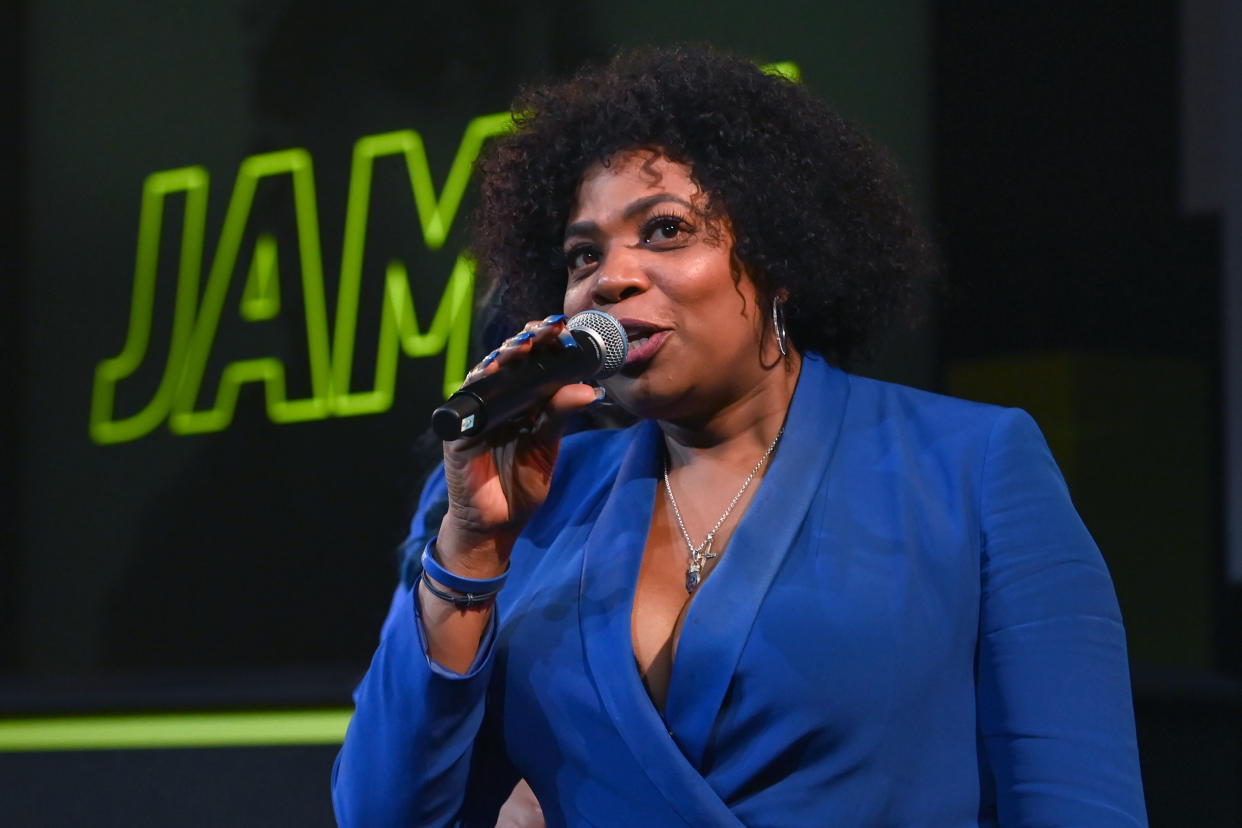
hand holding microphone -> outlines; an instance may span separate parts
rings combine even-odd
[[[448,579],[434,588],[451,591],[437,594],[426,574],[417,589],[429,657],[452,670],[466,672],[473,660],[491,614],[491,602],[463,607],[452,600],[452,590],[462,594],[461,584],[487,584],[486,593],[493,594],[503,579],[516,538],[548,495],[566,420],[597,397],[581,380],[615,372],[625,361],[627,338],[615,319],[598,312],[585,312],[568,322],[562,314],[531,324],[472,370],[462,388],[432,414],[433,429],[443,438],[444,468],[449,505],[441,522],[436,547],[425,552]],[[523,428],[495,428],[526,416],[529,420]]]
[[[515,538],[546,497],[567,418],[596,399],[589,388],[578,383],[586,379],[611,375],[623,365],[629,347],[624,330],[614,318],[597,311],[584,311],[567,322],[559,315],[531,324],[472,370],[462,388],[432,414],[433,428],[442,439],[449,508],[441,524],[437,555],[440,563],[451,572],[469,578],[492,578],[505,570]],[[494,431],[498,427],[522,418],[539,409],[526,428]]]

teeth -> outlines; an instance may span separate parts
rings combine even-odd
[[[636,338],[631,338],[629,342],[630,347],[639,347],[647,342],[650,337],[648,336],[643,336]]]

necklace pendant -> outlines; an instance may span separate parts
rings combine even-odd
[[[712,545],[714,539],[714,535],[709,535],[706,539],[704,544],[696,555],[696,557],[700,562],[704,560],[717,557],[717,554],[711,551]]]
[[[700,572],[696,566],[692,565],[687,572],[685,582],[687,593],[693,594],[699,585],[701,580]]]

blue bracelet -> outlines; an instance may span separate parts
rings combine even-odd
[[[432,595],[461,609],[471,609],[475,607],[487,605],[493,600],[500,590],[496,590],[482,594],[449,592],[439,589],[432,581],[427,572],[423,570],[420,579]]]
[[[508,575],[508,571],[496,577],[488,579],[472,579],[456,575],[444,569],[435,559],[435,544],[438,537],[432,537],[425,548],[421,560],[423,571],[434,580],[451,590],[466,595],[480,595],[498,592],[503,587]]]

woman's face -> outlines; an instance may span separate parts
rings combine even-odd
[[[755,285],[746,273],[736,282],[731,268],[733,237],[727,222],[719,216],[709,220],[705,212],[708,199],[691,176],[690,168],[650,150],[619,152],[608,166],[596,164],[584,174],[567,224],[564,246],[568,274],[563,309],[570,315],[586,309],[598,309],[617,317],[629,335],[630,351],[622,372],[604,382],[611,397],[637,415],[672,420],[705,417],[752,392],[776,360],[762,357],[763,317],[758,308]]]

